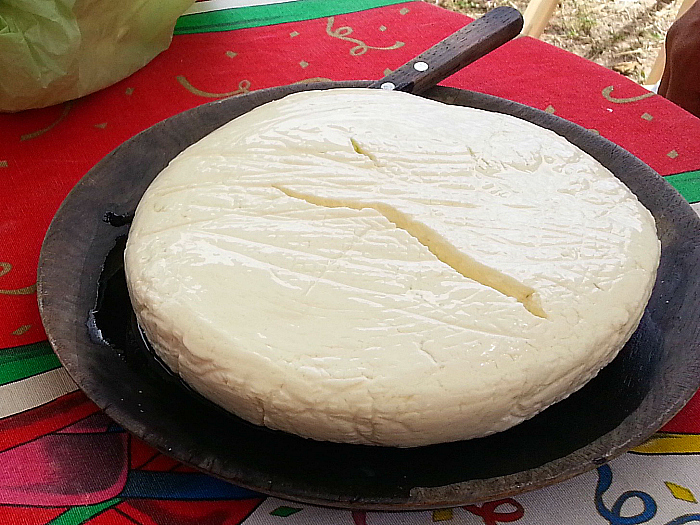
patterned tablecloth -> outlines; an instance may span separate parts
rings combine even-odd
[[[44,109],[0,116],[0,426],[0,524],[260,524],[424,524],[436,522],[482,524],[685,524],[700,520],[700,395],[649,442],[594,471],[555,486],[500,501],[452,509],[407,513],[354,512],[321,508],[269,498],[208,477],[156,452],[114,424],[76,388],[47,344],[36,305],[36,266],[43,236],[60,203],[76,182],[102,157],[125,140],[162,119],[211,100],[277,85],[318,80],[377,79],[462,26],[468,19],[426,3],[395,0],[305,0],[285,3],[253,1],[241,8],[235,0],[212,0],[199,3],[179,20],[171,47],[142,70],[112,87],[79,100]],[[521,37],[445,81],[445,85],[475,90],[521,102],[573,121],[620,144],[666,177],[692,203],[700,201],[700,120],[619,75],[536,40]]]

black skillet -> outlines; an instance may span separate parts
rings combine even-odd
[[[477,93],[430,86],[516,35],[523,21],[516,11],[501,7],[378,82],[342,82],[272,88],[207,104],[167,119],[124,143],[97,164],[67,196],[46,234],[38,269],[38,303],[50,342],[70,375],[89,397],[119,424],[162,452],[220,478],[268,494],[299,501],[348,508],[400,510],[440,508],[505,497],[560,481],[596,467],[645,440],[680,410],[700,385],[699,323],[700,273],[698,269],[700,220],[685,201],[649,167],[614,144],[558,117],[509,101]],[[502,433],[480,439],[409,449],[321,443],[253,426],[207,402],[167,372],[153,356],[136,326],[124,281],[122,253],[130,216],[149,183],[179,152],[223,124],[261,104],[297,91],[355,86],[392,88],[387,83],[430,99],[514,115],[556,132],[599,160],[635,192],[643,204],[654,214],[663,248],[657,283],[639,328],[615,360],[581,390],[532,419]]]

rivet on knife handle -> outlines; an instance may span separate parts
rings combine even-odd
[[[518,35],[523,25],[522,15],[514,8],[504,6],[492,10],[443,40],[382,79],[372,83],[369,87],[375,88],[400,90],[417,94],[427,90],[464,67],[490,52]]]

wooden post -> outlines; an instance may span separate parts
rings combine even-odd
[[[558,3],[558,0],[530,0],[523,16],[524,20],[524,26],[521,34],[525,36],[530,36],[536,38],[540,37],[548,23]]]

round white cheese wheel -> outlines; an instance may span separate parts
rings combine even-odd
[[[296,94],[258,108],[222,127],[180,154],[151,184],[139,205],[129,235],[125,258],[129,291],[139,322],[157,353],[170,368],[201,394],[249,422],[319,440],[408,447],[473,438],[501,431],[531,417],[580,388],[617,354],[638,324],[653,286],[660,253],[653,217],[620,181],[591,157],[552,132],[510,116],[443,104],[403,93],[364,89],[338,89]]]

